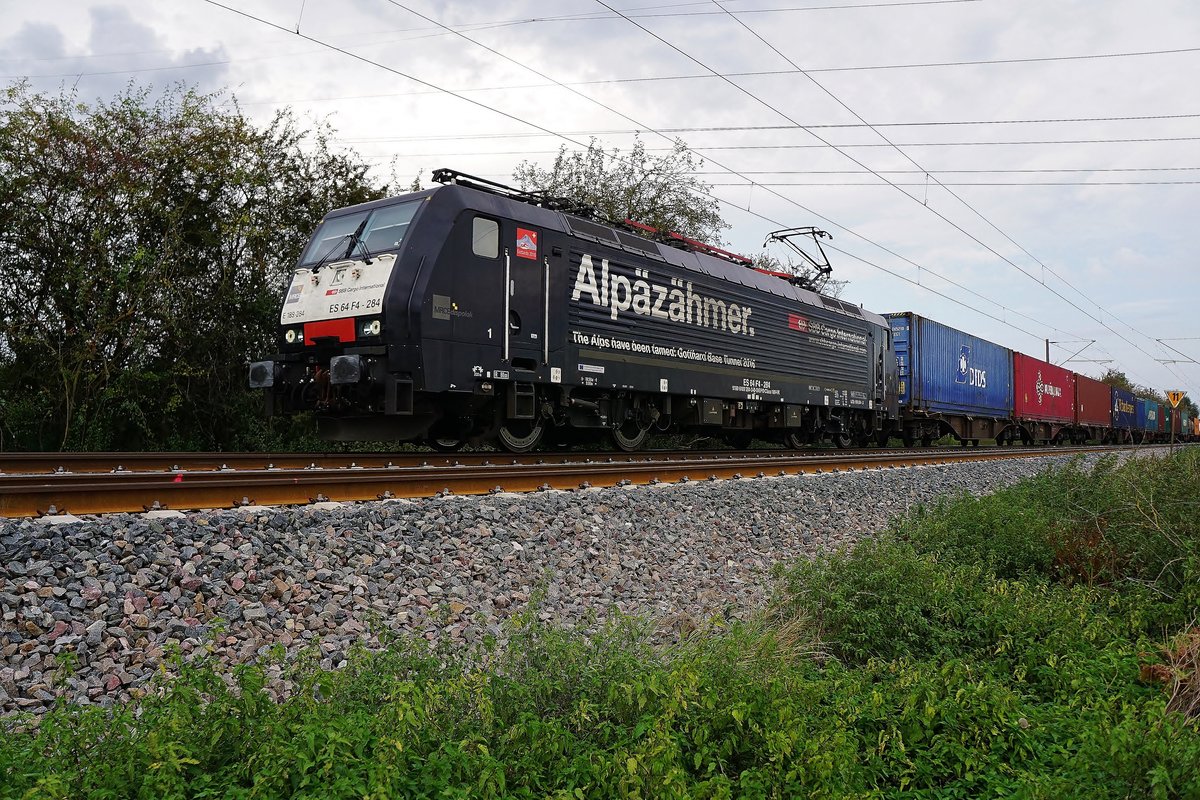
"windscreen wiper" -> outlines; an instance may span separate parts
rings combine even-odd
[[[357,234],[343,234],[337,238],[323,256],[320,257],[311,268],[312,273],[317,273],[335,254],[339,245],[346,239],[356,235]]]
[[[353,235],[353,240],[347,254],[348,256],[354,253],[355,249],[361,249],[365,257],[363,263],[369,265],[372,263],[372,255],[367,247],[363,238],[360,233],[356,231]]]

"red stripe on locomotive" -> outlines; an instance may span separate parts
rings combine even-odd
[[[355,318],[342,318],[338,319],[310,322],[304,324],[304,341],[306,345],[314,344],[316,338],[335,337],[341,342],[354,342],[356,339]]]

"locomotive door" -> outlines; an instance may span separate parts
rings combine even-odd
[[[538,240],[539,231],[535,229],[516,227],[513,248],[505,250],[505,273],[506,277],[505,300],[507,324],[504,345],[504,357],[516,369],[535,371],[548,360],[548,291],[549,269],[548,260],[542,255]]]

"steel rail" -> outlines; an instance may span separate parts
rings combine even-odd
[[[328,469],[286,469],[0,475],[0,517],[30,517],[48,514],[91,514],[140,511],[156,508],[180,510],[230,508],[246,505],[296,505],[326,500],[353,501],[434,496],[439,493],[482,494],[498,491],[521,492],[540,490],[791,475],[852,470],[879,469],[969,461],[1053,456],[1124,450],[1126,446],[1021,450],[1002,448],[964,449],[925,453],[868,451],[813,455],[782,451],[735,453],[716,458],[706,453],[689,459],[654,458],[654,454],[638,454],[609,460],[556,463],[499,463],[417,467],[405,466]]]
[[[611,461],[627,462],[706,458],[739,460],[767,457],[821,457],[833,454],[878,453],[880,448],[839,450],[831,447],[799,449],[721,450],[561,451],[553,450],[517,455],[501,451],[471,451],[451,453],[424,451],[337,453],[169,452],[0,452],[0,476],[124,472],[170,472],[212,470],[318,469],[413,467],[444,467],[468,465],[530,464]],[[961,452],[961,447],[901,448],[883,450],[894,454],[911,452],[929,454]]]
[[[619,461],[624,462],[703,457],[739,459],[766,454],[793,455],[801,451],[781,450],[754,451],[716,450],[655,451],[649,450],[630,453],[614,451],[591,452],[549,451],[518,455],[497,451],[476,451],[453,453],[425,452],[336,453],[266,453],[106,452],[84,453],[62,452],[0,453],[0,476],[122,472],[170,472],[208,470],[318,469],[413,467],[446,467],[468,465],[509,465],[598,461]]]

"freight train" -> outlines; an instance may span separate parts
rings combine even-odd
[[[436,188],[332,211],[326,216],[304,250],[280,305],[278,352],[249,366],[249,386],[265,391],[267,413],[314,413],[320,435],[331,440],[394,440],[422,442],[442,451],[490,441],[514,453],[603,435],[623,450],[637,450],[652,432],[699,431],[745,447],[754,437],[795,447],[828,440],[841,447],[901,439],[909,444],[951,435],[963,443],[1156,440],[1163,409],[1093,381],[911,313],[881,315],[817,292],[793,277],[755,269],[748,259],[628,220],[615,222],[564,199],[529,193],[452,171],[436,171]]]

